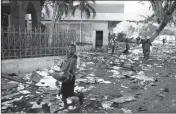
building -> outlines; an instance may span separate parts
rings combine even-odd
[[[93,18],[87,19],[85,14],[83,15],[82,22],[82,29],[83,33],[89,33],[92,35],[91,39],[94,47],[107,47],[108,43],[108,35],[110,31],[112,31],[115,26],[120,22],[124,20],[124,5],[123,1],[119,1],[119,3],[113,4],[115,3],[110,3],[106,4],[102,3],[96,3],[96,5],[92,7],[94,7],[96,11],[96,13],[97,13],[95,18]],[[80,30],[80,19],[81,21],[80,11],[76,11],[76,13],[74,17],[70,14],[62,21],[60,23],[62,29],[70,29],[75,30],[79,32]],[[46,18],[48,17],[44,15],[44,17],[41,22],[42,22],[42,24],[46,25],[46,26],[51,23],[51,18]]]

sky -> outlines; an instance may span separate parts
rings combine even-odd
[[[96,1],[96,3],[101,4],[101,3],[105,4],[103,3],[109,4],[113,4],[111,3],[115,4],[124,3],[125,6],[124,11],[125,16],[125,20],[138,20],[145,19],[141,16],[140,15],[146,16],[150,16],[153,12],[152,10],[149,10],[150,3],[147,1],[145,1],[145,5],[143,5],[140,3],[137,2],[139,1]]]

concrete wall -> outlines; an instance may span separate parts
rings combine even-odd
[[[47,57],[33,58],[23,59],[19,59],[3,60],[1,62],[1,72],[4,73],[10,74],[11,73],[21,74],[25,73],[29,73],[33,71],[33,70],[45,68],[50,68],[54,63],[54,59],[59,59],[57,58],[64,59],[64,57],[61,57],[55,56],[53,57]]]
[[[77,46],[77,52],[85,52],[90,50],[94,48],[93,45],[85,45],[83,46]]]
[[[3,60],[1,62],[1,72],[7,74],[14,73],[19,74],[30,73],[34,70],[38,69],[49,68],[54,64],[54,59],[66,59],[66,57],[64,56],[54,56],[52,57],[47,57],[31,58],[19,59]],[[88,51],[93,48],[92,45],[88,45],[83,47],[81,46],[77,46],[77,51],[79,52]]]

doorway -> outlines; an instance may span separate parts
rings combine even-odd
[[[96,47],[101,48],[103,44],[103,31],[96,31],[96,44],[95,42],[96,46]]]

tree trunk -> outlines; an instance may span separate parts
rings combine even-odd
[[[175,46],[176,44],[176,30],[174,30],[175,42]]]
[[[155,39],[165,27],[172,18],[166,19],[171,16],[172,16],[173,13],[176,8],[176,2],[175,0],[173,4],[168,11],[164,14],[164,18],[160,25],[155,31],[152,35],[150,39],[150,40],[152,43]],[[127,40],[129,41],[127,42],[132,43],[137,43],[136,39],[132,38]],[[125,41],[125,37],[124,39],[121,39],[120,42],[124,42]],[[170,15],[167,15],[168,14]]]
[[[152,35],[152,38],[151,36],[150,40],[152,43],[155,39],[160,33],[168,23],[164,22],[163,20],[162,23],[160,25]]]
[[[58,1],[56,0],[54,4],[55,4],[54,7],[53,11],[52,20],[49,30],[49,36],[48,43],[49,47],[52,45],[54,32],[55,30],[56,19],[55,19],[57,12],[58,6],[57,8]]]

